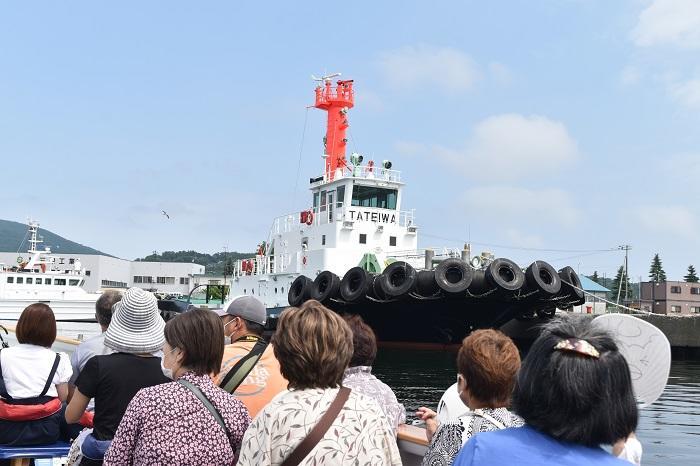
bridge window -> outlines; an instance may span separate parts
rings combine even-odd
[[[342,207],[342,206],[344,202],[345,192],[345,186],[338,186],[337,189],[337,195],[336,199],[337,205],[338,208]]]
[[[32,284],[33,282],[33,278],[29,277],[27,277],[26,280],[26,284]]]
[[[69,282],[69,286],[77,286],[79,284],[80,280],[76,279],[70,279]]]
[[[7,283],[14,283],[14,277],[7,277]]]
[[[52,281],[52,279],[48,278],[46,278],[44,282],[45,285],[51,285]]]
[[[66,285],[66,279],[60,279],[58,278],[54,280],[54,285],[60,286],[62,285]]]
[[[371,186],[355,185],[353,189],[351,205],[353,206],[381,208],[388,209],[396,209],[397,194],[397,190],[375,187]]]
[[[17,284],[23,284],[24,282],[24,277],[17,277]]]
[[[42,284],[42,278],[36,278],[35,280],[35,284]]]

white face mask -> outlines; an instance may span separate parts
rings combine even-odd
[[[163,356],[160,363],[162,372],[165,377],[169,379],[174,380],[174,375],[172,369],[164,367],[164,356]],[[172,352],[176,350],[178,348],[172,348],[169,353],[172,354]]]

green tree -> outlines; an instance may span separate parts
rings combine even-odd
[[[629,276],[626,275],[623,266],[620,266],[614,279],[613,280],[611,290],[612,299],[615,300],[617,299],[619,293],[620,300],[624,300],[631,299],[633,295],[633,291],[632,286],[629,280]]]
[[[598,275],[597,271],[594,271],[593,276],[592,274],[589,278],[593,281],[600,284],[600,279]]]
[[[649,277],[652,281],[657,282],[666,282],[666,275],[663,269],[661,260],[658,253],[656,253],[653,258],[652,263],[650,268]]]
[[[688,271],[687,275],[684,276],[684,280],[687,282],[694,283],[699,283],[700,279],[697,275],[694,267],[691,263],[691,265],[689,265],[687,271]]]

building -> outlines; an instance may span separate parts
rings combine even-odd
[[[585,276],[579,274],[579,278],[581,282],[581,288],[586,292],[585,296],[586,302],[582,305],[573,307],[573,312],[586,313],[592,313],[597,314],[606,312],[606,304],[605,300],[610,290],[597,283]]]
[[[89,292],[99,292],[109,289],[125,289],[131,287],[139,287],[150,291],[171,294],[177,293],[187,295],[192,288],[196,277],[204,275],[205,266],[193,263],[151,262],[132,261],[105,255],[87,254],[57,254],[51,253],[56,269],[63,270],[72,269],[78,265],[85,273],[85,284],[83,288]],[[0,263],[8,264],[17,264],[18,254],[13,252],[0,252]]]
[[[679,315],[700,314],[700,283],[692,283],[681,281],[667,281],[663,282],[641,282],[641,293],[640,306],[643,311],[651,312],[660,314]]]

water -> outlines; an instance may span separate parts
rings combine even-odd
[[[696,466],[700,461],[700,360],[673,360],[669,381],[661,398],[653,405],[641,411],[637,435],[644,447],[643,466]],[[435,408],[445,389],[456,381],[455,352],[397,350],[381,348],[373,371],[376,376],[392,387],[397,397],[406,407],[409,420],[415,419],[414,412],[420,406]]]

